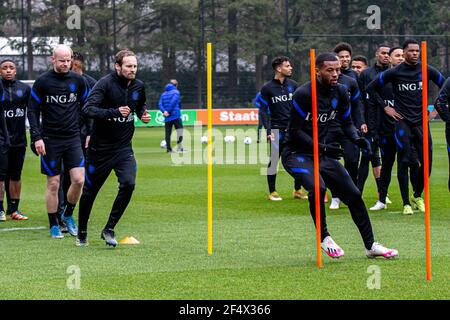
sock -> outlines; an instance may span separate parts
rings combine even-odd
[[[0,201],[0,211],[4,211],[3,201],[4,200]]]
[[[19,205],[20,199],[14,199],[10,198],[8,204],[8,208],[7,212],[9,215],[14,212],[18,211],[18,207]]]
[[[50,228],[54,226],[58,226],[58,221],[57,214],[56,212],[54,213],[48,213],[48,217],[50,226]]]
[[[376,178],[375,177],[377,188],[378,194],[380,190],[380,186],[381,178],[380,177]]]
[[[75,209],[76,204],[72,204],[67,201],[64,211],[64,214],[63,212],[64,217],[68,217],[73,215],[74,207]]]

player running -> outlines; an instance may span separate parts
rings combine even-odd
[[[414,188],[414,193],[411,199],[415,207],[422,212],[426,211],[422,195],[424,187],[423,147],[422,108],[422,65],[419,59],[420,55],[420,47],[417,41],[410,39],[405,41],[402,47],[403,48],[405,61],[394,68],[385,71],[377,75],[367,88],[369,94],[380,109],[384,109],[385,105],[382,95],[382,90],[388,83],[392,83],[392,87],[395,100],[395,112],[391,116],[396,120],[394,137],[397,145],[398,172],[399,178],[404,180],[407,189],[408,186],[408,179],[407,174],[413,147],[417,153],[420,164],[416,185]],[[440,72],[428,65],[427,67],[428,79],[432,81],[439,87],[443,85],[444,79]],[[428,130],[429,142],[429,174],[431,173],[432,163],[432,140],[430,132]]]
[[[338,83],[338,78],[340,66],[338,58],[332,53],[322,53],[316,57],[318,118],[320,182],[320,200],[322,248],[331,258],[338,258],[344,256],[344,250],[333,241],[327,228],[325,207],[323,199],[327,188],[337,195],[348,206],[354,222],[358,228],[364,243],[366,256],[372,258],[379,256],[386,258],[391,258],[398,255],[398,251],[394,249],[389,249],[375,241],[369,216],[359,191],[338,159],[343,155],[343,150],[335,143],[328,143],[327,138],[328,122],[339,115],[344,133],[360,148],[369,149],[370,145],[366,139],[359,136],[358,132],[351,120],[348,94],[346,89]],[[291,111],[289,126],[287,131],[286,144],[282,157],[284,167],[295,179],[299,179],[308,192],[311,215],[315,223],[315,206],[313,156],[311,90],[311,83],[308,82],[298,88],[294,94],[293,101],[294,107]]]
[[[107,222],[101,233],[101,238],[105,240],[106,244],[114,247],[118,245],[114,230],[130,201],[135,187],[136,172],[137,168],[131,142],[134,132],[134,112],[145,124],[151,120],[146,108],[146,99],[144,83],[136,78],[137,66],[137,57],[131,50],[122,50],[117,53],[115,63],[115,71],[99,80],[91,92],[82,111],[89,117],[94,118],[93,130],[87,154],[86,167],[86,181],[80,201],[79,218],[79,232],[76,242],[76,246],[87,246],[87,226],[94,201],[99,191],[113,169],[119,181],[119,190],[113,205]]]

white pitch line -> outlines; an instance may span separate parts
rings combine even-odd
[[[0,231],[5,231],[3,232],[11,231],[15,231],[32,230],[43,230],[48,228],[46,227],[24,227],[22,228],[1,228]]]

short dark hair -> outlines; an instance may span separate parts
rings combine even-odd
[[[366,65],[368,65],[368,60],[365,56],[361,55],[358,55],[352,58],[353,61],[360,61],[364,63]]]
[[[79,52],[73,52],[73,60],[76,60],[82,62],[80,63],[84,63],[84,56]]]
[[[4,59],[0,61],[0,65],[1,65],[6,62],[10,62],[14,64],[15,65],[16,64],[12,59],[8,58]]]
[[[377,51],[378,50],[383,47],[390,48],[391,46],[385,43],[381,43],[383,44],[379,44],[377,47]]]
[[[402,45],[402,49],[405,50],[408,46],[410,44],[415,44],[419,45],[419,42],[414,39],[408,39],[404,41]]]
[[[352,46],[348,43],[344,42],[340,42],[334,47],[333,51],[337,54],[342,51],[348,51],[352,56]]]
[[[282,65],[285,61],[289,62],[291,60],[288,57],[284,56],[276,56],[272,61],[272,66],[273,70],[277,70],[275,69],[280,65]]]
[[[329,52],[324,52],[326,53],[321,53],[317,56],[315,61],[316,65],[316,67],[321,68],[323,65],[325,61],[339,61],[339,60],[335,53]]]
[[[135,56],[136,58],[136,54],[132,51],[128,49],[123,49],[118,52],[115,57],[115,63],[120,64],[118,65],[122,66],[123,60],[124,57],[131,56]]]
[[[395,50],[399,49],[402,49],[403,51],[402,47],[398,46],[396,46],[392,47],[389,51],[389,57]]]

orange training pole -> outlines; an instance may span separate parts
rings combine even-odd
[[[422,41],[421,44],[422,72],[422,98],[423,118],[422,122],[423,126],[423,158],[424,190],[425,212],[425,229],[426,251],[426,277],[427,281],[430,281],[432,277],[431,270],[431,260],[430,237],[430,210],[429,187],[429,150],[428,127],[428,86],[427,63],[427,45],[426,41]]]
[[[320,194],[319,169],[318,141],[318,127],[317,102],[316,77],[315,54],[315,50],[310,48],[310,68],[312,92],[312,111],[313,133],[313,145],[314,167],[314,184],[315,206],[316,228],[316,244],[317,264],[318,268],[322,268],[321,243],[321,225],[320,204],[322,200]]]

